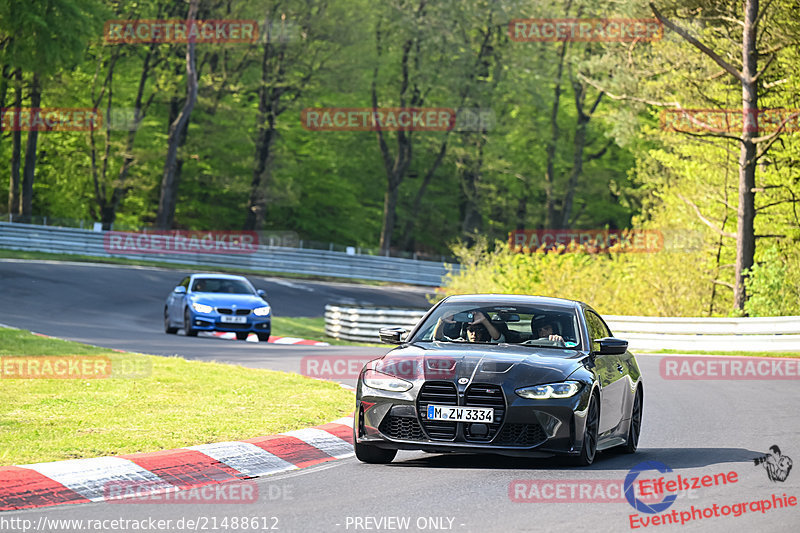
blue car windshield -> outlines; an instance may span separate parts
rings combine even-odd
[[[235,294],[253,294],[253,290],[248,283],[241,280],[231,279],[207,278],[199,278],[194,280],[192,287],[192,292],[222,293]]]
[[[557,348],[580,348],[581,343],[577,311],[569,308],[541,305],[491,305],[460,302],[440,305],[420,327],[411,341],[465,342],[504,343]],[[493,336],[487,331],[480,331],[476,335],[474,330],[487,330],[486,321],[490,323]]]

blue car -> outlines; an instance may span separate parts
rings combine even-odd
[[[251,283],[243,276],[216,274],[193,274],[185,278],[173,290],[166,300],[164,311],[164,328],[166,333],[175,334],[181,327],[187,336],[196,336],[199,331],[211,331],[234,332],[238,340],[245,340],[250,333],[255,333],[260,341],[268,341],[271,329],[271,309],[265,298],[264,291],[255,289]]]

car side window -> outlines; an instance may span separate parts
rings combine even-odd
[[[609,337],[610,333],[608,329],[598,315],[591,311],[586,310],[585,313],[587,323],[591,339],[592,347],[592,351],[598,351],[600,347],[595,345],[596,341],[602,338]]]

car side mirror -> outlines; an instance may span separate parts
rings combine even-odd
[[[406,329],[401,327],[396,327],[394,328],[381,328],[379,331],[379,335],[381,342],[389,344],[402,344],[405,336],[408,333]]]
[[[257,293],[262,299],[266,300],[266,296],[267,296],[265,291],[261,289],[259,289],[258,288]]]
[[[624,354],[627,350],[628,346],[628,342],[625,340],[613,337],[606,337],[596,341],[599,345],[599,351],[595,352],[601,355],[615,355]]]
[[[178,294],[185,294],[187,291],[185,286],[179,285],[180,286],[176,286],[173,290],[173,293]]]

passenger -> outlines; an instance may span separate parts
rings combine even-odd
[[[489,319],[481,311],[476,311],[473,316],[473,321],[467,324],[466,332],[467,338],[464,339],[460,337],[452,338],[447,336],[444,332],[446,328],[454,328],[453,324],[457,324],[453,319],[453,315],[440,318],[434,332],[434,339],[459,342],[492,342],[497,343],[506,342],[505,337]]]

